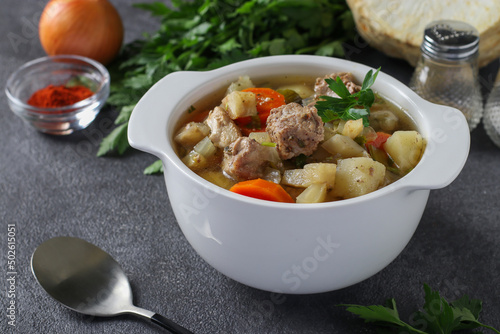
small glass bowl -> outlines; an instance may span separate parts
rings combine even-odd
[[[8,98],[9,106],[13,112],[41,132],[56,135],[66,135],[85,128],[93,121],[109,96],[110,82],[109,72],[103,65],[86,57],[70,55],[59,55],[40,58],[26,63],[10,76],[7,82],[5,92]],[[66,85],[70,83],[86,86],[95,93],[92,96],[68,106],[53,108],[39,108],[26,103],[33,93],[49,85]]]

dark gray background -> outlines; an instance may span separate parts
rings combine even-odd
[[[96,158],[98,143],[110,130],[109,124],[117,114],[106,108],[89,128],[75,135],[64,137],[45,136],[25,124],[8,109],[6,97],[2,92],[0,100],[0,290],[2,294],[0,312],[0,331],[27,333],[160,333],[164,331],[139,319],[124,316],[113,319],[100,319],[79,315],[57,304],[39,287],[30,271],[30,257],[37,245],[53,236],[68,235],[83,238],[107,250],[121,263],[132,284],[136,304],[174,319],[197,333],[375,333],[374,329],[335,305],[342,303],[379,304],[393,296],[405,321],[423,302],[422,283],[426,282],[450,300],[468,294],[484,301],[483,322],[500,328],[500,189],[500,151],[487,137],[481,124],[473,133],[469,159],[460,176],[447,188],[432,192],[420,225],[410,243],[398,258],[383,271],[355,286],[324,294],[298,296],[288,295],[276,299],[269,293],[244,286],[225,277],[206,264],[193,250],[182,235],[171,210],[162,176],[142,176],[142,169],[157,159],[147,154],[132,150],[123,157]],[[4,85],[8,76],[25,62],[44,55],[37,37],[37,22],[46,1],[2,0],[0,12],[0,82]],[[357,40],[352,42],[348,58],[376,67],[406,83],[413,69],[404,62],[386,57]],[[17,316],[15,329],[7,325],[7,224],[16,225],[16,296]],[[142,32],[154,30],[157,23],[145,13],[131,7],[131,1],[114,1],[124,21],[127,42],[140,37]],[[496,62],[481,71],[481,81],[486,95],[499,66]]]

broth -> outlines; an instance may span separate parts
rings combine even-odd
[[[274,146],[281,158],[276,160],[276,154],[269,160],[269,164],[257,167],[263,170],[261,178],[280,184],[295,202],[301,195],[308,200],[306,189],[314,194],[315,188],[324,183],[327,186],[320,188],[321,202],[333,201],[354,197],[349,191],[341,191],[341,182],[357,182],[353,180],[346,181],[337,177],[350,173],[339,167],[354,163],[368,163],[367,176],[360,172],[358,182],[372,182],[373,171],[381,170],[380,164],[384,165],[383,178],[370,192],[394,182],[405,175],[418,162],[425,146],[414,122],[404,110],[389,100],[375,93],[375,100],[370,110],[370,128],[364,127],[361,134],[349,139],[343,132],[352,124],[345,121],[336,121],[323,124],[323,138],[317,145],[312,154],[299,154],[290,159],[282,158],[283,152],[278,151],[282,146],[268,139],[269,126],[251,134],[246,133],[247,129],[238,122],[245,117],[234,118],[231,122],[237,124],[244,137],[251,137],[263,145],[268,145],[270,153]],[[209,126],[210,120],[206,116],[222,104],[222,100],[228,94],[226,86],[216,93],[199,100],[178,123],[176,135],[174,142],[177,154],[193,171],[205,179],[228,190],[237,183],[247,180],[236,172],[236,177],[227,171],[228,159],[232,159],[235,151],[235,141],[225,147],[217,147],[217,141],[213,142],[215,129]],[[418,147],[410,147],[409,150],[419,150],[417,161],[407,170],[395,163],[396,159],[386,152],[387,143],[381,148],[375,148],[369,143],[363,143],[368,138],[378,137],[380,132],[384,132],[395,144],[391,144],[392,151],[397,152],[402,144],[397,142],[395,138],[411,136],[416,136],[417,140],[421,140]],[[281,76],[253,82],[254,87],[267,88],[282,92],[285,88],[301,94],[302,103],[306,105],[313,100],[316,77],[292,76]],[[357,155],[349,156],[343,153],[343,148],[338,152],[331,149],[338,146],[335,140],[345,141],[351,145],[355,141],[359,146],[359,150],[354,147]],[[186,141],[179,140],[189,124],[194,124],[200,128],[196,140]],[[333,169],[332,165],[336,166],[335,176],[327,176],[323,179],[315,174],[322,175],[324,168]],[[315,180],[302,183],[294,179],[294,174],[307,175]],[[242,168],[255,163],[255,158],[242,163]],[[207,150],[208,146],[211,154],[201,155],[196,150]],[[370,161],[362,158],[374,160],[376,164],[372,169]],[[364,166],[353,164],[358,170],[362,170]],[[230,112],[223,108],[230,108],[228,104],[220,109]],[[251,121],[255,126],[255,114]],[[330,141],[334,144],[330,145],[326,141]],[[215,152],[211,147],[215,144]],[[254,147],[256,143],[248,143]],[[336,176],[336,181],[330,181]],[[271,113],[276,113],[274,109]]]

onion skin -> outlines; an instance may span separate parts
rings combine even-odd
[[[42,13],[39,24],[39,35],[42,46],[49,56],[61,54],[70,54],[84,56],[100,62],[106,66],[118,53],[122,45],[124,32],[122,21],[115,7],[106,0],[50,0]]]

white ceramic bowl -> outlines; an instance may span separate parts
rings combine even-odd
[[[220,188],[199,177],[185,166],[174,152],[172,140],[178,119],[197,101],[222,89],[245,73],[257,81],[261,78],[283,74],[322,76],[333,72],[350,71],[361,81],[370,67],[339,59],[314,56],[276,56],[245,61],[207,72],[177,72],[166,76],[147,92],[134,109],[129,124],[128,135],[131,146],[155,155],[162,160],[169,199],[179,225],[187,239],[200,256],[220,272],[237,281],[253,287],[274,292],[299,294],[324,292],[342,288],[359,282],[377,273],[397,257],[410,240],[422,216],[430,190],[445,187],[454,180],[461,170],[468,156],[470,137],[467,123],[461,112],[455,109],[430,103],[422,99],[402,83],[383,73],[379,74],[373,89],[403,107],[416,123],[420,132],[427,141],[427,147],[419,164],[405,177],[386,187],[361,197],[335,202],[302,205],[270,202],[242,196]]]

